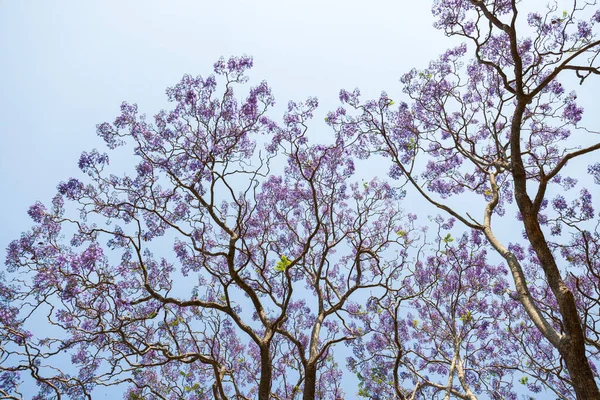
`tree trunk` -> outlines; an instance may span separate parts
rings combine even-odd
[[[570,375],[577,399],[600,399],[600,394],[585,352],[585,333],[578,312],[573,294],[568,288],[564,282],[555,261],[537,221],[537,213],[530,213],[526,218],[525,213],[521,211],[529,240],[544,270],[549,285],[557,300],[564,330],[564,335],[561,339],[558,350],[564,360]]]
[[[261,366],[260,380],[259,384],[258,393],[258,400],[269,400],[270,396],[271,383],[272,379],[272,370],[270,350],[270,345],[268,342],[266,345],[260,346]]]
[[[317,374],[316,363],[308,362],[305,368],[305,375],[303,396],[303,400],[314,400],[316,392],[316,378]]]
[[[514,186],[515,199],[522,216],[528,239],[537,256],[546,277],[549,286],[557,300],[564,330],[564,334],[557,349],[564,360],[572,381],[573,388],[578,400],[600,400],[600,394],[585,352],[585,333],[578,312],[573,294],[564,283],[559,269],[538,222],[538,211],[534,209],[533,203],[527,193],[527,179],[520,147],[522,117],[527,104],[521,99],[518,104],[512,119],[511,138],[511,163]]]
[[[314,400],[316,391],[316,380],[317,370],[316,366],[317,364],[319,351],[319,340],[320,330],[325,317],[324,313],[322,309],[322,305],[319,306],[320,311],[315,321],[311,334],[308,361],[304,364],[305,374],[305,380],[303,395],[303,400]]]

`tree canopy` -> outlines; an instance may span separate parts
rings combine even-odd
[[[210,76],[186,76],[166,92],[172,107],[148,118],[134,104],[123,103],[114,122],[96,126],[110,153],[94,150],[82,153],[78,165],[83,174],[60,183],[50,204],[37,202],[28,209],[34,226],[9,245],[0,290],[0,393],[4,398],[23,399],[26,386],[37,383],[37,398],[92,398],[102,387],[119,386],[127,399],[420,399],[516,399],[520,396],[589,399],[600,399],[597,366],[600,347],[600,218],[591,199],[600,181],[600,163],[593,163],[593,152],[600,149],[597,129],[583,126],[584,113],[571,86],[596,84],[600,74],[598,29],[600,11],[594,2],[551,4],[542,13],[514,0],[435,0],[433,9],[436,28],[465,40],[422,69],[415,69],[402,76],[404,95],[393,100],[386,92],[375,100],[362,100],[359,89],[340,91],[340,107],[326,115],[326,135],[314,139],[316,98],[290,103],[281,120],[273,115],[274,98],[267,82],[245,87],[254,60],[247,56],[218,59]],[[137,163],[128,171],[116,170],[109,160],[124,151],[132,153]],[[410,202],[426,201],[439,210],[438,216],[414,215]],[[503,224],[515,232],[507,243],[497,231]],[[586,172],[571,168],[578,157],[589,161]]]

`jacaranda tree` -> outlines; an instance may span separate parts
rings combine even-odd
[[[411,241],[411,222],[404,219],[398,205],[399,195],[383,181],[352,182],[354,167],[351,151],[340,142],[312,146],[306,139],[306,124],[318,102],[313,98],[302,104],[291,103],[280,127],[264,115],[274,101],[266,82],[250,89],[241,103],[234,97],[234,87],[247,81],[244,73],[253,63],[245,56],[215,63],[215,72],[225,86],[219,91],[214,74],[205,79],[187,76],[167,93],[175,108],[155,115],[153,124],[137,113],[136,105],[123,104],[114,124],[99,124],[98,131],[112,149],[129,144],[139,161],[133,174],[109,174],[109,156],[96,151],[82,153],[78,166],[89,176],[85,181],[73,178],[60,184],[50,207],[37,202],[28,211],[36,226],[8,247],[7,266],[15,279],[2,285],[2,392],[17,398],[19,377],[24,371],[39,383],[38,399],[57,397],[90,398],[95,387],[124,384],[127,398],[253,399],[342,398],[341,373],[333,348],[360,335],[360,326],[350,323],[350,307],[374,293],[382,295],[400,282]],[[270,171],[276,163],[280,174]],[[49,326],[39,329],[40,320]]]
[[[600,12],[591,2],[549,6],[545,13],[523,10],[517,0],[438,0],[433,4],[437,27],[467,42],[448,51],[422,71],[414,70],[402,77],[406,98],[397,105],[384,93],[378,100],[362,101],[358,92],[341,91],[342,105],[326,117],[330,133],[317,142],[309,131],[318,101],[290,102],[281,122],[271,114],[274,99],[266,82],[244,89],[252,58],[219,59],[209,77],[186,76],[166,93],[173,106],[147,119],[134,104],[124,103],[116,120],[96,127],[111,153],[84,152],[79,160],[80,175],[61,183],[51,204],[36,203],[28,210],[34,226],[9,245],[0,290],[0,395],[8,399],[88,398],[112,385],[127,399],[337,399],[362,397],[374,399],[517,399],[522,394],[584,399],[600,399],[596,366],[600,349],[600,233],[590,188],[581,187],[569,162],[600,148],[592,130],[580,127],[584,112],[567,88],[572,82],[589,84],[600,71],[597,58],[600,42],[594,35]],[[426,218],[406,211],[423,198],[448,215]],[[116,169],[114,160],[136,159],[130,171]],[[389,182],[374,168],[390,162]],[[591,164],[588,170],[600,184],[600,164]],[[496,228],[503,225],[513,232],[509,239]]]
[[[345,105],[328,116],[328,122],[337,130],[339,139],[360,144],[357,155],[364,157],[374,154],[383,155],[391,161],[390,177],[404,179],[426,200],[470,228],[480,232],[503,259],[510,270],[518,299],[531,322],[555,352],[555,361],[544,369],[554,372],[548,384],[567,398],[573,391],[578,399],[599,399],[596,364],[599,348],[597,321],[600,311],[598,307],[599,268],[597,251],[598,217],[593,208],[591,188],[579,184],[579,191],[571,192],[585,172],[570,166],[587,156],[588,170],[598,184],[600,180],[600,164],[591,164],[594,152],[600,148],[597,127],[582,127],[583,109],[577,103],[577,95],[568,86],[597,84],[600,73],[600,41],[597,36],[600,13],[595,1],[568,1],[552,3],[541,12],[535,5],[513,0],[436,0],[433,7],[435,26],[449,35],[464,39],[465,43],[449,50],[423,70],[414,69],[401,78],[408,100],[397,105],[384,93],[378,100],[362,102],[358,91],[341,91],[340,98]],[[514,232],[508,240],[502,240],[492,225],[515,218],[506,211],[517,214],[512,226]]]

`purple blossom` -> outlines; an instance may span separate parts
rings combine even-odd
[[[109,163],[109,159],[107,153],[99,154],[95,149],[91,152],[83,152],[80,157],[78,164],[79,168],[84,172],[91,173],[93,169],[101,169],[104,165]]]
[[[586,21],[579,21],[577,27],[578,32],[578,37],[582,39],[588,39],[592,34],[592,26]]]
[[[582,118],[583,112],[583,108],[579,107],[573,102],[569,102],[564,109],[562,115],[564,119],[573,124],[577,124]]]
[[[31,206],[28,211],[29,216],[31,217],[33,221],[40,224],[46,215],[46,208],[42,203],[38,201]]]
[[[589,191],[585,188],[580,191],[581,207],[581,213],[583,219],[592,219],[594,216],[594,209],[592,205],[592,197]]]
[[[77,179],[72,178],[67,182],[62,182],[58,185],[57,189],[60,194],[66,196],[68,199],[73,200],[78,198],[82,196],[84,189],[84,185]]]
[[[590,175],[592,175],[596,184],[600,184],[600,163],[594,163],[596,164],[589,165],[587,171]]]
[[[555,197],[552,202],[553,208],[558,211],[561,211],[566,209],[567,207],[567,203],[564,197],[560,195],[559,195]]]

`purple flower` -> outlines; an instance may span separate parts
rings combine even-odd
[[[592,27],[588,22],[584,21],[579,21],[577,26],[578,30],[578,37],[581,39],[585,39],[589,38],[592,34]]]
[[[74,200],[78,199],[82,196],[84,189],[84,185],[77,179],[72,178],[67,182],[62,182],[58,185],[57,189],[60,194],[65,196],[69,199]]]
[[[109,159],[107,153],[99,154],[95,148],[92,152],[83,152],[80,157],[78,164],[79,168],[84,172],[91,173],[93,169],[101,169],[104,164],[109,164]]]
[[[29,216],[33,219],[33,221],[37,223],[41,223],[44,218],[46,214],[46,208],[42,203],[38,201],[31,206],[28,211]]]
[[[594,163],[596,164],[589,165],[587,170],[589,174],[591,174],[593,176],[595,184],[600,184],[600,163]]]
[[[564,109],[562,115],[564,119],[573,124],[577,124],[582,118],[583,112],[583,108],[579,107],[573,102],[569,102]]]

